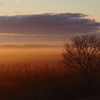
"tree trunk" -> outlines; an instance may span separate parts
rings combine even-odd
[[[92,82],[91,81],[87,81],[87,90],[88,92],[92,92]]]

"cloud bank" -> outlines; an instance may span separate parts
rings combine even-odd
[[[83,34],[98,33],[100,25],[100,22],[96,22],[95,20],[90,18],[91,19],[87,18],[87,15],[79,13],[61,13],[57,14],[49,13],[45,13],[43,14],[29,15],[25,15],[9,16],[1,16],[0,19],[0,33],[8,35],[10,34],[11,36],[11,34],[16,35],[27,35],[40,36],[38,35],[43,36],[55,36],[59,35],[57,36],[63,35],[61,36],[68,35]],[[19,1],[21,0],[16,0]]]

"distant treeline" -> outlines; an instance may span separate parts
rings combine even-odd
[[[0,45],[0,48],[59,48],[63,47],[63,45]]]

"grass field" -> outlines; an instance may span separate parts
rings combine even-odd
[[[37,48],[33,49],[1,49],[0,52],[0,63],[1,61],[0,68],[0,99],[3,100],[73,100],[84,97],[91,96],[91,94],[86,93],[86,89],[84,79],[82,79],[79,75],[77,78],[77,75],[73,74],[70,72],[66,70],[64,70],[59,67],[58,66],[58,62],[60,62],[62,58],[62,56],[63,48]]]

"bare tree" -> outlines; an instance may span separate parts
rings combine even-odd
[[[97,74],[100,70],[100,38],[95,35],[91,34],[93,35],[89,35],[77,36],[71,38],[71,43],[69,44],[66,43],[65,46],[65,52],[62,54],[64,59],[62,61],[61,66],[66,69],[70,69],[76,71],[78,71],[80,74],[81,75],[84,77],[85,77],[88,89],[89,91],[91,87],[91,83],[93,82],[95,75],[97,75]]]

